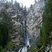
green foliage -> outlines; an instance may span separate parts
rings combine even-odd
[[[33,45],[32,45],[30,49],[29,48],[28,52],[38,52],[39,49]]]
[[[2,48],[0,45],[0,52],[5,52],[9,51],[10,52],[11,49],[11,52],[14,48],[15,50],[15,44],[11,42],[8,42],[8,43],[5,48]]]
[[[51,34],[52,30],[52,0],[48,0],[48,2],[46,4],[45,9],[43,15],[42,26],[40,32],[40,39],[38,45],[36,49],[34,47],[30,49],[33,50],[30,52],[45,52],[45,49],[47,45],[50,45],[51,47],[52,43],[52,32]]]
[[[42,45],[45,50],[46,45],[49,44],[50,44],[49,36],[50,38],[50,35],[51,37],[50,32],[52,32],[52,0],[48,0],[48,4],[47,2],[46,5],[45,10],[43,14],[43,19],[42,24],[43,22],[42,27],[40,33],[41,33],[40,36],[40,42],[38,46],[40,46],[39,49],[40,47],[41,49]],[[43,49],[43,52],[45,51]]]
[[[4,9],[0,11],[0,46],[5,47],[5,46],[10,39],[9,35],[10,37],[9,33],[10,35],[12,31],[12,25],[13,25],[11,17],[9,15],[5,9]]]

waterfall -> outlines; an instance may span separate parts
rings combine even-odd
[[[19,49],[19,51],[17,52],[27,52],[27,46],[22,47],[24,48]]]
[[[27,52],[29,46],[30,49],[30,41],[28,40],[30,40],[27,34],[27,37],[25,41],[25,46],[18,50],[20,51],[17,52]]]
[[[28,40],[30,40],[27,34],[26,45],[28,47],[30,47],[30,41]]]

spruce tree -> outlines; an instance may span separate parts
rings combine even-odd
[[[43,15],[42,26],[40,33],[40,45],[39,43],[40,52],[44,52],[47,45],[50,45],[51,47],[52,42],[51,44],[52,40],[52,0],[46,0],[45,5],[46,3],[45,8]]]
[[[0,46],[5,47],[5,46],[8,42],[10,38],[9,35],[11,34],[13,27],[12,29],[13,25],[12,20],[10,16],[5,9],[2,9],[0,12]]]

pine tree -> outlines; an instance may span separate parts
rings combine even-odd
[[[12,20],[10,16],[7,12],[6,10],[1,10],[0,15],[0,46],[5,47],[5,46],[8,42],[10,38],[9,36],[11,33],[13,29],[13,27],[12,29],[13,25]]]
[[[45,11],[44,9],[43,18],[42,24],[43,22],[42,27],[40,33],[41,33],[40,36],[40,42],[39,46],[40,50],[43,50],[39,52],[44,52],[47,45],[50,45],[51,47],[52,42],[51,44],[52,40],[52,0],[46,0]]]

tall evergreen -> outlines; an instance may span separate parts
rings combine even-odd
[[[46,6],[45,4],[45,9],[43,15],[42,27],[40,33],[40,45],[39,43],[40,52],[41,52],[41,48],[42,50],[42,52],[44,52],[47,45],[50,45],[51,47],[52,41],[52,0],[46,0],[45,2]]]
[[[10,38],[9,37],[10,33],[11,35],[12,29],[12,24],[13,26],[12,20],[10,16],[7,12],[7,11],[2,9],[0,12],[0,46],[5,47],[5,46],[8,42]]]

